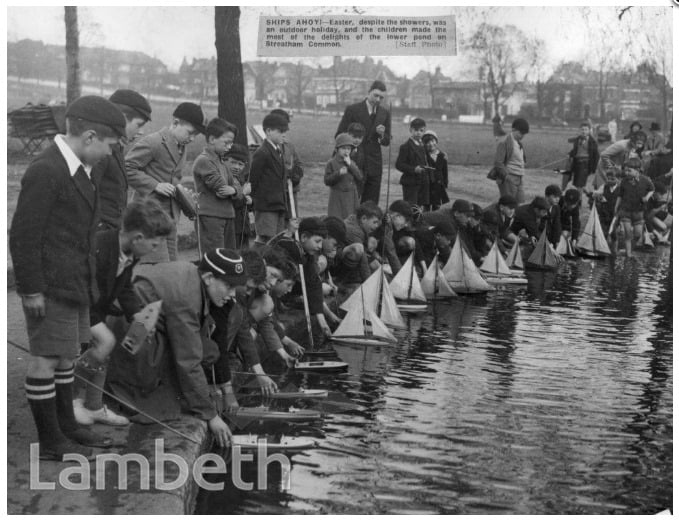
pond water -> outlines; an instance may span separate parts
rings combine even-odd
[[[249,491],[236,490],[229,475],[211,479],[227,481],[224,491],[200,493],[197,512],[211,514],[376,513],[521,514],[611,514],[655,513],[672,506],[672,276],[670,251],[665,248],[630,259],[580,260],[563,265],[557,273],[529,273],[529,287],[505,289],[434,306],[425,314],[408,318],[408,330],[396,334],[400,342],[394,347],[335,346],[338,356],[349,364],[348,373],[337,375],[287,375],[287,382],[331,390],[329,401],[312,405],[327,412],[323,422],[312,427],[285,427],[288,434],[315,438],[318,448],[291,455],[290,489],[278,463],[269,464],[265,489]],[[257,482],[256,465],[243,464],[243,481]]]

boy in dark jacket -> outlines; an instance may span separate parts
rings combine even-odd
[[[570,166],[568,171],[562,174],[562,184],[561,189],[565,191],[568,182],[572,180],[573,186],[581,191],[586,185],[587,179],[589,175],[593,174],[596,170],[599,159],[598,145],[591,133],[590,123],[586,121],[581,123],[580,128],[580,135],[574,138],[568,140],[573,143],[573,149],[569,152]]]
[[[562,192],[558,185],[553,184],[547,186],[545,189],[545,198],[549,205],[548,213],[546,218],[547,232],[547,239],[555,248],[559,242],[562,230],[561,212],[561,208],[560,204]]]
[[[250,173],[250,178],[254,211],[256,235],[255,244],[259,247],[265,244],[273,237],[285,230],[285,221],[289,214],[289,203],[287,195],[287,183],[282,145],[285,141],[285,135],[288,130],[288,123],[282,116],[275,114],[268,114],[263,121],[263,127],[266,137],[264,141],[253,155]]]
[[[422,137],[422,141],[425,147],[427,164],[432,169],[428,170],[429,182],[429,205],[425,205],[423,211],[435,210],[450,200],[447,193],[448,181],[448,164],[446,154],[438,149],[438,138],[435,132],[431,130],[427,130]]]
[[[98,201],[90,175],[94,165],[111,153],[111,149],[125,134],[126,120],[120,110],[107,100],[97,96],[84,96],[74,101],[66,110],[67,136],[57,135],[53,144],[32,161],[22,178],[20,194],[9,234],[9,245],[15,272],[17,292],[21,297],[27,326],[31,356],[28,364],[25,389],[38,432],[41,459],[62,461],[65,455],[75,453],[91,458],[91,450],[83,446],[109,447],[113,442],[77,425],[73,411],[73,365],[82,344],[90,340],[89,307],[97,297],[94,258],[94,233],[97,225]]]
[[[201,252],[221,248],[236,249],[234,201],[243,197],[241,184],[222,161],[222,155],[229,151],[237,132],[236,126],[220,118],[213,118],[206,127],[206,146],[202,153],[194,160],[192,171],[198,199],[197,217],[195,223]]]
[[[579,190],[575,188],[570,188],[565,193],[559,204],[560,208],[562,233],[567,239],[572,241],[575,247],[575,241],[579,238],[581,224],[580,218],[581,200],[581,195]],[[609,231],[606,226],[605,232]],[[610,220],[607,224],[610,225]]]
[[[398,157],[396,161],[396,169],[403,173],[399,181],[402,186],[404,200],[412,204],[423,205],[429,205],[429,172],[432,168],[427,165],[426,152],[422,141],[422,137],[426,130],[426,122],[420,118],[414,118],[411,122],[409,127],[410,137],[407,142],[400,146]]]

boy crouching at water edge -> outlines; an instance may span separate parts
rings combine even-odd
[[[68,454],[78,454],[91,459],[93,452],[85,446],[110,447],[113,441],[78,425],[73,413],[73,366],[81,345],[90,339],[90,306],[97,296],[94,259],[94,234],[98,222],[97,215],[98,198],[90,176],[92,167],[111,152],[111,148],[125,135],[126,118],[112,103],[98,96],[84,96],[74,101],[66,110],[67,135],[56,135],[53,144],[33,160],[23,176],[16,210],[9,233],[9,247],[13,259],[17,290],[22,300],[31,355],[27,370],[25,390],[38,433],[41,459],[60,461]]]
[[[354,139],[347,133],[342,133],[335,138],[335,149],[333,158],[326,165],[324,180],[325,184],[330,187],[327,215],[344,219],[354,213],[359,204],[358,186],[362,184],[363,176],[356,164],[351,158],[351,154],[354,147]]]
[[[317,254],[322,250],[323,240],[327,235],[327,227],[319,217],[308,217],[301,220],[299,226],[299,242],[290,237],[282,236],[271,244],[281,249],[291,261],[303,268],[304,279],[310,314],[314,316],[324,336],[329,337],[332,333],[325,316],[334,324],[338,324],[340,320],[328,307],[324,302],[322,284],[316,259]],[[296,284],[292,294],[302,295],[301,284]]]
[[[141,310],[141,304],[132,286],[132,271],[139,258],[157,249],[172,229],[172,223],[169,217],[155,200],[133,201],[123,213],[122,228],[99,231],[96,236],[96,278],[99,291],[99,299],[90,309],[90,328],[92,339],[90,346],[78,359],[75,372],[80,380],[76,386],[77,394],[73,403],[75,416],[78,424],[89,425],[96,422],[120,427],[129,423],[128,419],[109,410],[102,402],[102,388],[106,380],[108,359],[116,343],[116,338],[105,322],[107,315],[122,315],[115,302],[117,302],[128,321],[133,319],[134,315]],[[94,384],[82,384],[83,379]]]
[[[243,194],[240,183],[222,161],[222,155],[229,152],[237,133],[236,126],[220,118],[213,118],[208,124],[205,131],[206,147],[193,163],[193,175],[198,199],[197,218],[195,223],[201,253],[220,248],[236,249],[235,215],[234,201],[242,198]]]
[[[626,256],[630,257],[632,253],[632,238],[638,239],[643,231],[645,206],[653,194],[655,188],[651,180],[640,172],[641,166],[641,160],[636,157],[631,157],[624,164],[624,177],[621,183],[615,209],[616,214],[622,224],[624,236]]]

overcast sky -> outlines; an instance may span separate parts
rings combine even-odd
[[[112,48],[143,51],[162,60],[172,70],[176,70],[184,57],[208,58],[215,55],[214,40],[214,7],[104,7],[80,5],[81,46],[94,46],[101,45]],[[483,19],[495,23],[516,25],[529,36],[544,39],[550,60],[555,64],[563,60],[583,61],[588,43],[578,6],[553,8],[549,7],[496,8]],[[30,38],[56,44],[64,44],[63,6],[53,7],[8,7],[8,41]],[[241,8],[241,36],[243,61],[256,59],[258,20],[259,15],[295,15],[327,13],[346,13],[348,7],[279,7],[256,6]],[[414,58],[389,57],[383,59],[397,74],[412,77],[421,69],[441,65],[444,72],[456,76],[465,75],[464,60],[460,57],[432,57],[425,61]],[[449,15],[458,12],[455,7],[374,7],[360,6],[361,10],[370,15],[383,15],[386,8],[391,15]],[[468,26],[458,27],[459,32],[470,31]],[[648,13],[656,8],[638,7]],[[652,22],[651,27],[658,27],[657,23]],[[661,18],[670,19],[662,13]]]

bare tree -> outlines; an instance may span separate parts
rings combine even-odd
[[[81,87],[79,57],[79,33],[78,24],[77,7],[73,6],[64,6],[64,14],[66,37],[66,59],[67,73],[66,84],[67,104],[71,103],[76,99],[81,96]]]
[[[530,56],[529,50],[531,43],[524,33],[514,26],[510,25],[504,27],[482,23],[468,42],[468,47],[478,62],[484,69],[485,77],[490,95],[493,101],[493,107],[495,114],[499,115],[501,102],[509,98],[513,93],[518,83],[524,81],[533,65],[530,59],[526,61],[526,56]]]
[[[218,116],[236,125],[238,132],[236,142],[247,146],[246,114],[244,88],[243,72],[240,47],[240,36],[239,31],[240,9],[236,6],[215,6],[215,24],[217,63],[218,105]]]
[[[313,72],[311,68],[300,60],[294,64],[292,82],[292,92],[296,107],[300,109],[303,108],[304,102],[304,95],[313,78]]]

